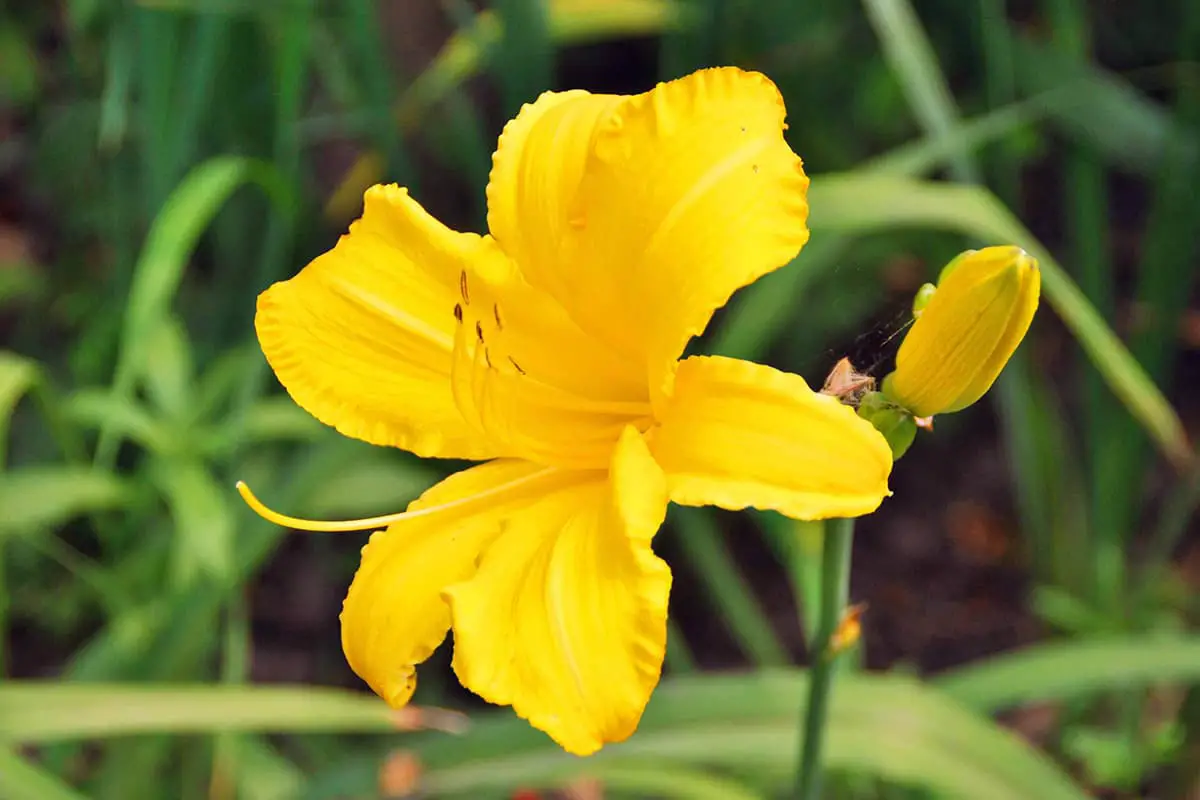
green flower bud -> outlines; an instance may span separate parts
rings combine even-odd
[[[931,283],[924,283],[918,290],[914,298],[912,306],[912,312],[914,319],[918,319],[921,315],[936,291],[936,286]]]

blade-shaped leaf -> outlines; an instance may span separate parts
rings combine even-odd
[[[84,795],[78,793],[60,779],[47,770],[22,757],[8,748],[0,747],[0,796],[8,800],[85,800]]]
[[[479,796],[481,792],[557,782],[639,762],[755,773],[758,781],[781,785],[788,780],[797,750],[797,708],[805,695],[805,675],[794,671],[770,671],[756,674],[705,676],[668,681],[656,691],[636,736],[585,761],[567,755],[543,735],[510,715],[492,714],[480,718],[464,735],[419,734],[406,743],[422,763],[424,789],[437,796]],[[914,679],[887,675],[848,675],[840,682],[832,700],[827,754],[829,767],[867,773],[950,796],[995,800],[1081,800],[1085,796],[1047,759],[1012,734]],[[185,687],[70,684],[15,681],[0,687],[0,741],[40,742],[152,732],[253,731],[394,731],[398,717],[377,699],[337,690],[300,687]],[[368,764],[359,775],[367,792],[377,779],[377,766]],[[351,791],[342,779],[340,792]]]
[[[0,474],[0,537],[56,527],[78,515],[93,511],[118,508],[129,500],[129,491],[127,485],[110,473],[83,467],[40,466],[19,469]]]
[[[1024,702],[1069,699],[1111,690],[1171,681],[1194,682],[1200,679],[1200,638],[1145,638],[1089,639],[1036,645],[944,673],[935,680],[936,685],[951,696],[972,707],[987,711],[998,711]]]

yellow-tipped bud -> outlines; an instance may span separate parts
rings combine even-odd
[[[931,295],[898,351],[895,372],[888,376],[882,388],[886,397],[920,417],[957,411],[973,404],[989,389],[1024,336],[1036,310],[1040,292],[1040,274],[1036,260],[1019,247],[999,246],[964,252],[943,269],[936,291]]]

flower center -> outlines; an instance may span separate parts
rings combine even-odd
[[[567,363],[573,364],[576,373],[587,372],[588,363],[596,357],[594,341],[572,341],[582,334],[577,330],[563,330],[548,319],[548,297],[534,295],[526,286],[519,297],[511,298],[523,313],[510,328],[507,311],[502,309],[500,294],[506,290],[520,291],[512,286],[493,287],[484,279],[474,281],[464,270],[459,279],[460,301],[453,306],[453,314],[460,331],[455,343],[456,366],[476,365],[487,374],[484,378],[512,379],[522,392],[536,391],[538,405],[572,410],[636,417],[649,415],[651,411],[648,400],[597,397],[572,384],[563,368]],[[472,381],[478,383],[482,376],[473,376]]]
[[[458,299],[452,310],[456,325],[451,383],[456,406],[470,425],[498,445],[497,450],[541,464],[578,469],[606,469],[617,440],[625,425],[649,426],[653,414],[649,403],[621,381],[629,366],[606,364],[599,344],[577,328],[554,299],[528,285],[510,264],[507,271],[497,270],[493,273],[461,272]]]

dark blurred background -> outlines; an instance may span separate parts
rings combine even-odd
[[[813,240],[792,264],[739,293],[692,348],[766,362],[819,383],[842,355],[879,379],[889,371],[916,289],[960,250],[982,244],[1021,243],[1044,264],[1043,306],[1027,340],[986,400],[922,433],[891,479],[894,496],[857,526],[850,599],[867,603],[858,665],[840,686],[830,721],[830,798],[1200,797],[1200,638],[1195,635],[1200,556],[1193,515],[1200,491],[1190,438],[1200,426],[1200,310],[1194,302],[1200,205],[1200,4],[1183,0],[861,0],[500,0],[492,4],[427,0],[78,0],[0,5],[0,675],[0,798],[291,798],[392,796],[781,797],[794,761],[799,677],[813,620],[821,526],[760,514],[675,509],[655,545],[676,571],[666,677],[637,736],[593,761],[568,760],[508,712],[487,709],[454,682],[446,645],[423,670],[415,703],[467,711],[467,733],[427,731],[459,720],[430,711],[394,718],[363,691],[341,656],[337,614],[366,536],[287,533],[250,515],[230,487],[241,477],[277,507],[315,518],[394,512],[450,468],[343,439],[297,410],[268,372],[252,335],[254,295],[329,247],[360,210],[364,187],[396,180],[448,225],[482,231],[490,156],[502,124],[546,88],[636,93],[700,67],[729,64],[763,71],[779,85],[789,109],[789,140],[812,176]]]

